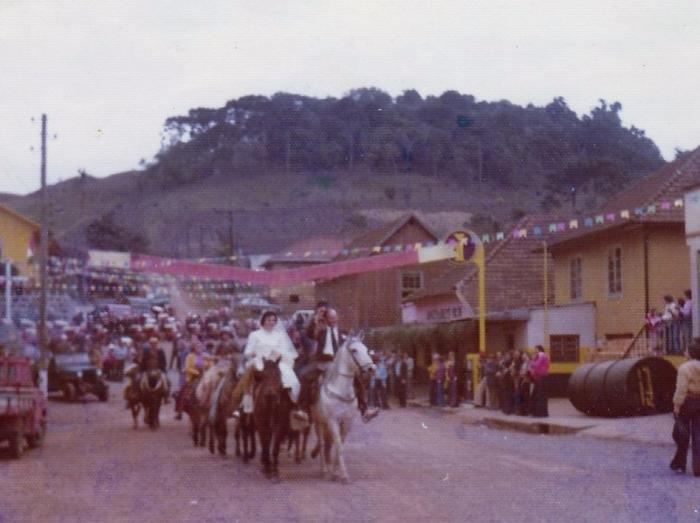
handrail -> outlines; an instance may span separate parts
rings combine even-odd
[[[648,341],[646,335],[648,333],[647,328],[647,324],[645,323],[638,332],[624,353],[621,358],[622,359],[629,357],[633,349],[640,339],[642,339],[646,342]]]

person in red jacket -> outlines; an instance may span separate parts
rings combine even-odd
[[[534,385],[531,398],[532,417],[548,417],[548,412],[546,384],[546,379],[549,373],[549,359],[542,344],[535,347],[537,351],[530,363],[530,372]]]

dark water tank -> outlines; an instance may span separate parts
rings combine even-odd
[[[590,416],[612,417],[651,414],[670,412],[673,408],[672,399],[675,390],[676,368],[668,361],[659,357],[646,357],[642,358],[626,358],[585,364],[577,368],[570,378],[568,389],[569,399],[576,409]]]

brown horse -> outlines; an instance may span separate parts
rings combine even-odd
[[[142,403],[144,407],[144,411],[145,422],[154,430],[160,427],[159,416],[161,404],[168,395],[168,389],[167,382],[162,372],[158,369],[153,369],[143,373],[140,381],[139,388]]]
[[[142,404],[140,390],[140,377],[137,372],[138,368],[136,367],[131,369],[128,378],[130,382],[124,390],[124,398],[126,401],[126,408],[130,410],[132,415],[134,429],[138,429],[138,417],[140,413]]]
[[[227,452],[227,439],[228,433],[227,422],[233,410],[232,404],[233,392],[238,381],[236,376],[237,368],[236,364],[231,364],[224,375],[216,385],[210,401],[216,406],[207,413],[207,423],[210,429],[209,438],[209,450],[213,455],[215,452],[215,439],[217,444],[217,450],[221,456],[225,456]]]
[[[183,410],[190,417],[192,435],[194,446],[199,446],[204,447],[206,440],[206,433],[208,412],[204,410],[197,400],[196,393],[196,389],[201,377],[194,378],[194,379],[185,385],[186,389],[183,392],[184,397]]]
[[[279,478],[278,461],[281,444],[290,436],[290,414],[292,410],[292,403],[283,387],[279,365],[279,361],[264,360],[263,370],[256,376],[258,381],[254,393],[254,422],[259,435],[261,447],[261,460],[264,472],[267,477],[275,479]]]
[[[235,452],[237,457],[242,457],[244,464],[247,464],[249,460],[254,459],[256,454],[256,435],[255,424],[252,412],[248,412],[244,405],[237,410],[238,420],[234,434],[235,434],[236,450]]]

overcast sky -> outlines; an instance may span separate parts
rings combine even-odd
[[[39,187],[39,116],[44,111],[49,117],[49,169],[49,183],[75,176],[80,167],[99,177],[137,167],[140,159],[151,159],[159,148],[161,127],[166,117],[187,112],[191,107],[216,106],[243,95],[285,91],[317,96],[340,96],[355,87],[376,86],[394,95],[413,87],[424,96],[454,89],[487,100],[507,99],[517,104],[544,104],[561,95],[578,114],[588,112],[600,98],[622,102],[624,122],[644,129],[670,160],[675,147],[695,148],[700,142],[700,1],[596,0],[572,1],[483,0],[441,1],[322,0],[290,1],[44,0],[40,1],[0,0],[0,191],[24,193]]]

